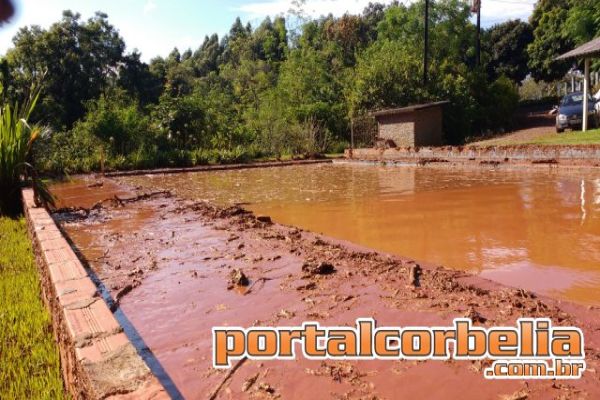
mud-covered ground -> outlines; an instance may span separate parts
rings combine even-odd
[[[157,359],[182,396],[189,399],[288,398],[390,399],[403,398],[468,399],[497,399],[600,398],[600,310],[542,298],[519,289],[507,288],[465,273],[424,265],[417,285],[413,283],[415,263],[293,228],[270,223],[269,218],[256,216],[238,207],[224,209],[202,202],[185,201],[163,192],[145,195],[111,180],[96,183],[89,180],[54,188],[63,206],[83,208],[64,210],[55,216],[112,297],[114,308],[119,307]],[[309,320],[328,326],[353,325],[358,317],[374,317],[380,326],[450,326],[454,317],[472,317],[477,326],[513,326],[519,317],[550,317],[555,325],[580,327],[585,335],[587,370],[580,381],[487,381],[481,372],[487,363],[463,361],[367,361],[323,362],[301,359],[294,361],[246,361],[230,377],[227,371],[213,370],[211,327],[216,326],[295,326]],[[232,285],[231,279],[233,270],[243,271],[250,282],[245,288]],[[316,267],[329,264],[335,268],[322,275]]]

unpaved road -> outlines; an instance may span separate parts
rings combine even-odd
[[[483,146],[481,147],[500,145],[506,145],[520,143],[526,143],[556,134],[555,125],[555,115],[549,115],[547,111],[539,111],[517,116],[518,123],[518,128],[514,131],[485,140],[469,143],[470,146]]]
[[[89,187],[90,181],[55,188],[64,206],[92,207],[97,201],[117,195],[120,200],[106,201],[90,210],[64,212],[55,216],[121,308],[184,398],[207,399],[224,379],[226,372],[212,369],[212,326],[294,326],[308,320],[327,325],[353,325],[357,317],[374,317],[380,325],[402,326],[451,325],[453,318],[471,316],[483,326],[501,325],[513,326],[518,317],[551,317],[555,325],[579,326],[585,334],[588,370],[580,381],[486,381],[482,373],[485,362],[395,361],[321,362],[302,359],[287,362],[251,361],[245,362],[215,395],[220,399],[260,398],[305,399],[321,398],[362,399],[429,398],[434,399],[497,399],[600,398],[600,310],[541,298],[522,290],[507,288],[461,272],[425,265],[419,288],[410,284],[409,272],[415,262],[378,253],[293,228],[261,221],[240,208],[221,209],[206,203],[196,203],[161,194],[136,201],[136,190],[106,179],[101,186]],[[228,290],[229,275],[233,269],[242,269],[253,285],[252,289]],[[334,264],[336,272],[328,275],[306,273],[301,266],[322,262]]]

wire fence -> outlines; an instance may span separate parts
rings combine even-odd
[[[359,116],[352,119],[352,148],[370,148],[375,147],[378,133],[378,126],[374,117],[367,115]]]

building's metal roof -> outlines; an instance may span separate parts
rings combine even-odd
[[[578,47],[577,48],[566,53],[556,58],[558,60],[563,60],[571,58],[577,58],[593,56],[600,56],[600,37],[599,37]]]
[[[400,108],[391,109],[376,111],[377,112],[372,112],[369,114],[375,117],[394,115],[409,113],[424,109],[435,107],[440,107],[446,104],[449,104],[449,101],[440,101],[436,102],[416,105]]]

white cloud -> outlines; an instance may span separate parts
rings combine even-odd
[[[490,25],[512,19],[518,19],[527,20],[534,10],[534,3],[526,1],[510,3],[504,2],[482,1],[481,17],[483,25]]]
[[[527,19],[533,10],[535,4],[527,1],[510,3],[511,4],[491,1],[482,1],[482,22],[484,26],[490,25],[510,19]],[[331,14],[335,16],[340,16],[347,12],[354,14],[360,14],[368,4],[375,0],[307,0],[302,8],[305,14],[312,17],[316,17]],[[239,6],[234,10],[244,13],[248,19],[259,19],[269,16],[284,14],[295,8],[292,0],[264,0],[250,3]],[[387,4],[391,3],[391,0],[382,0],[378,2]],[[403,3],[408,4],[414,2],[414,0],[402,0]]]
[[[312,17],[319,17],[317,16],[332,14],[338,16],[348,12],[352,14],[359,14],[365,9],[372,0],[307,0],[302,9],[306,14]],[[289,11],[296,8],[291,0],[271,0],[269,1],[262,1],[246,4],[236,8],[236,11],[240,11],[246,14],[249,18],[253,19],[287,13]],[[391,3],[391,0],[384,0],[380,3]]]
[[[143,8],[144,14],[148,14],[156,10],[157,6],[155,0],[147,0]]]

